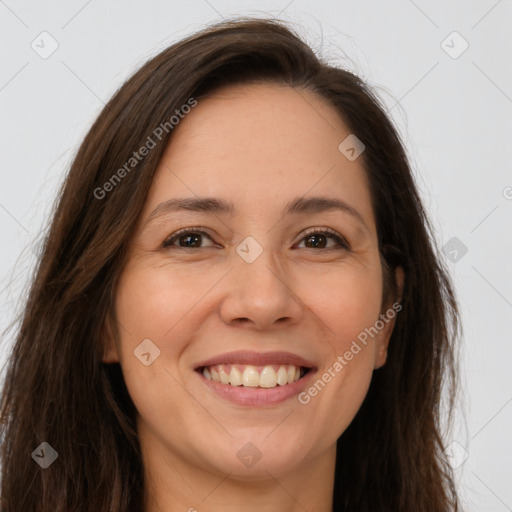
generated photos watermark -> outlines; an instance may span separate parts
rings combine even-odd
[[[112,191],[121,181],[128,174],[151,152],[163,138],[164,132],[168,133],[175,128],[184,117],[198,104],[197,100],[191,97],[180,108],[175,110],[175,114],[170,117],[168,121],[163,122],[158,125],[147,138],[146,141],[138,151],[134,151],[131,157],[100,187],[95,188],[94,193],[94,197],[99,200],[104,199],[108,193]]]
[[[362,349],[361,344],[366,347],[369,337],[373,339],[385,326],[390,321],[391,321],[402,308],[400,303],[395,302],[387,311],[379,316],[379,320],[376,321],[373,326],[365,328],[357,337],[357,340],[353,340],[349,349],[342,354],[339,354],[334,363],[320,376],[316,382],[303,392],[299,393],[298,398],[299,403],[305,405],[309,403],[312,397],[316,396],[319,392],[325,388],[327,384],[341,372],[347,365]]]

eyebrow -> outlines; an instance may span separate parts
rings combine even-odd
[[[222,199],[210,197],[193,197],[191,198],[185,198],[171,199],[160,204],[152,211],[145,223],[145,225],[156,218],[173,212],[184,211],[191,211],[201,213],[209,213],[230,215],[233,216],[238,214],[235,205],[230,201]],[[336,210],[345,212],[355,218],[369,231],[370,231],[362,215],[352,206],[346,202],[340,199],[325,197],[298,197],[286,204],[281,215],[285,216],[292,214],[309,214],[318,213]]]

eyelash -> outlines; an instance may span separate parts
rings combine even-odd
[[[351,250],[350,245],[345,238],[340,235],[335,231],[329,228],[324,228],[320,229],[316,228],[312,228],[303,235],[300,241],[301,243],[307,236],[314,235],[329,235],[328,238],[333,238],[339,245],[342,250]],[[188,234],[197,234],[204,235],[211,239],[210,235],[203,230],[206,228],[199,227],[195,228],[185,228],[174,233],[163,242],[163,247],[168,249],[172,247],[176,249],[189,250],[187,249],[196,250],[199,248],[192,248],[173,246],[173,241],[174,241],[181,236]],[[323,248],[324,251],[336,249],[336,247]]]

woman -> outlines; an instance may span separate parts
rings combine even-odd
[[[219,24],[177,43],[150,60],[125,83],[106,106],[82,142],[62,189],[9,363],[2,399],[2,511],[94,511],[263,510],[444,512],[459,509],[453,478],[443,452],[440,412],[441,386],[448,384],[450,412],[455,394],[455,345],[459,316],[450,280],[439,258],[400,138],[370,89],[355,75],[321,62],[301,39],[280,22],[240,18]]]

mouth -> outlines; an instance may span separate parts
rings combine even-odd
[[[272,352],[262,353],[247,351],[238,351],[220,355],[199,363],[194,369],[210,391],[219,396],[238,405],[251,406],[261,406],[274,405],[284,401],[296,395],[306,386],[318,369],[313,363],[295,354],[284,352]]]
[[[279,386],[286,386],[292,384],[305,377],[312,369],[311,367],[299,366],[292,364],[281,364],[258,366],[238,363],[232,364],[225,363],[212,365],[201,366],[196,369],[197,372],[203,375],[206,379],[223,384],[223,385],[270,389]]]

